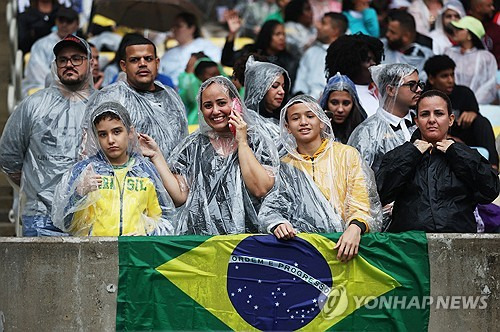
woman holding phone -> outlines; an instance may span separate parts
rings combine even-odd
[[[247,110],[241,101],[237,90],[230,80],[220,75],[209,79],[202,84],[198,93],[199,115],[199,130],[193,133],[176,147],[168,161],[172,175],[177,179],[175,191],[179,194],[173,196],[183,198],[174,201],[179,208],[177,212],[176,234],[196,234],[209,235],[257,232],[258,226],[257,215],[262,199],[273,188],[279,165],[279,158],[274,144],[265,137],[247,116]]]

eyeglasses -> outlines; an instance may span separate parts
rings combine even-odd
[[[415,93],[416,93],[419,87],[422,91],[423,90],[425,86],[425,82],[421,81],[412,81],[405,83],[400,86],[408,86],[410,90],[411,91]]]
[[[58,68],[62,68],[66,66],[68,62],[69,60],[73,66],[80,66],[83,62],[84,59],[88,59],[87,58],[86,56],[74,55],[70,57],[72,58],[62,57],[57,57],[56,60],[56,64]]]

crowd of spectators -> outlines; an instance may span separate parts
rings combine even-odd
[[[324,1],[302,0],[280,1],[260,0],[244,2],[226,11],[222,18],[228,31],[223,48],[202,35],[202,24],[194,13],[183,12],[174,19],[170,36],[177,44],[159,55],[159,47],[139,30],[124,35],[111,62],[100,68],[102,44],[88,43],[82,34],[78,12],[55,1],[37,0],[19,18],[19,45],[23,52],[30,54],[22,86],[24,98],[7,122],[0,141],[0,167],[20,189],[20,216],[25,236],[60,235],[106,236],[133,235],[225,234],[269,232],[281,239],[292,239],[297,232],[344,232],[336,247],[341,260],[350,260],[357,252],[360,238],[365,232],[422,230],[429,232],[476,232],[480,230],[500,231],[498,206],[488,205],[499,195],[498,158],[492,124],[480,112],[480,104],[498,104],[497,72],[500,49],[500,27],[493,20],[494,8],[492,0],[433,0],[393,1],[385,6],[365,0]],[[249,36],[255,41],[235,50],[239,36]]]

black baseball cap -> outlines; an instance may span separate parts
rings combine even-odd
[[[71,22],[79,19],[78,14],[74,9],[68,7],[60,6],[56,13],[56,18],[64,18]]]
[[[90,53],[90,48],[87,42],[83,39],[77,36],[69,34],[55,45],[53,49],[55,56],[59,55],[58,54],[64,47],[71,46],[78,48],[81,50],[85,53]]]

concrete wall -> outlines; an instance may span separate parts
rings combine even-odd
[[[2,332],[2,314],[4,318],[3,327],[7,331],[110,331],[115,329],[116,305],[116,289],[118,278],[118,246],[116,238],[0,238],[0,332]],[[431,295],[454,296],[487,296],[487,308],[482,310],[451,309],[447,310],[437,309],[435,305],[431,305],[430,331],[498,331],[500,315],[500,235],[485,235],[429,234],[429,255],[431,271]]]

